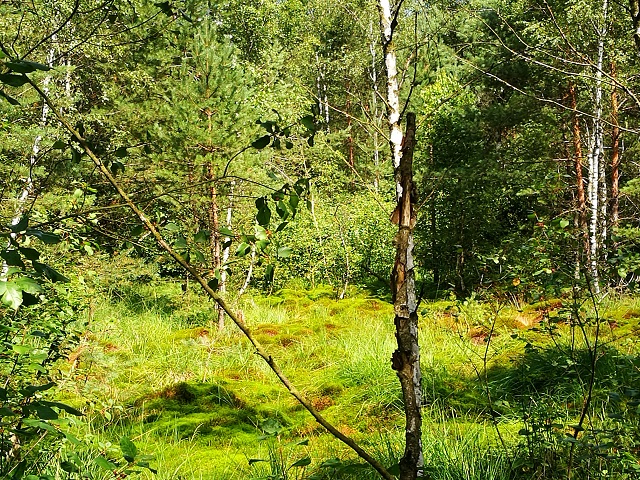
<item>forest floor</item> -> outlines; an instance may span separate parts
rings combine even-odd
[[[143,453],[152,455],[151,466],[158,471],[155,479],[228,479],[377,478],[343,445],[329,436],[283,387],[231,322],[219,331],[213,305],[192,289],[183,292],[179,283],[122,284],[93,295],[86,313],[88,329],[66,366],[63,385],[67,400],[88,413],[75,427],[75,435],[107,456],[116,454],[120,436],[127,435]],[[525,430],[536,423],[553,422],[545,436],[562,435],[573,415],[566,404],[582,397],[570,376],[576,368],[542,347],[532,356],[533,346],[564,344],[557,331],[570,328],[563,320],[563,301],[552,301],[531,305],[483,303],[473,300],[424,301],[420,308],[423,381],[425,462],[435,478],[506,479],[514,463],[508,452],[531,445]],[[326,418],[392,468],[402,454],[402,405],[399,384],[389,364],[394,345],[392,306],[384,300],[354,289],[346,299],[338,300],[332,287],[309,289],[284,289],[270,296],[246,296],[238,303],[246,322],[298,388]],[[625,299],[603,306],[600,316],[607,319],[605,333],[618,349],[637,356],[634,340],[640,316],[640,301]],[[518,394],[533,384],[536,392],[554,392],[538,408]],[[576,384],[585,383],[578,372]]]

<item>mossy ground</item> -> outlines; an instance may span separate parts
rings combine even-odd
[[[307,472],[328,458],[354,459],[353,454],[327,435],[291,397],[231,323],[218,332],[214,307],[195,291],[182,292],[178,283],[149,283],[92,295],[87,334],[67,366],[64,386],[71,401],[88,413],[75,432],[99,450],[110,444],[116,445],[121,434],[129,435],[143,452],[153,454],[158,479],[242,479],[256,477],[274,462],[249,466],[249,458],[267,458],[279,451],[279,462],[287,464],[307,454],[314,460]],[[561,301],[518,309],[510,304],[498,307],[478,302],[441,301],[422,304],[420,312],[425,419],[425,446],[437,479],[437,469],[443,458],[467,458],[472,451],[481,459],[500,441],[493,426],[497,414],[505,441],[516,445],[522,424],[518,401],[523,392],[542,392],[561,401],[578,400],[585,372],[580,370],[589,360],[577,358],[574,364],[554,362],[552,349],[527,350],[526,345],[544,335],[542,326],[563,308]],[[332,288],[322,287],[310,291],[285,289],[267,297],[244,297],[238,304],[248,325],[314,407],[345,433],[360,441],[390,465],[396,462],[401,442],[402,406],[399,384],[388,363],[394,348],[392,307],[386,302],[354,290],[344,299],[338,300]],[[602,317],[607,319],[609,341],[615,337],[617,346],[636,352],[635,344],[623,343],[638,331],[640,303],[628,298],[602,306]],[[282,428],[277,438],[263,439],[265,422],[274,422]],[[624,365],[622,360],[602,363],[602,377]],[[287,443],[304,438],[309,445],[290,447]],[[349,478],[375,478],[366,472]],[[459,478],[502,478],[496,471],[495,476],[464,477]],[[573,406],[566,407],[566,417],[571,419]],[[523,367],[539,372],[522,375]],[[495,399],[490,403],[487,388]]]

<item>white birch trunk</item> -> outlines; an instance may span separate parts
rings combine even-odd
[[[317,99],[318,103],[318,113],[319,117],[324,118],[324,111],[322,97],[322,74],[321,67],[318,54],[316,52],[316,61],[318,72],[316,78]]]
[[[421,376],[418,334],[417,299],[416,300],[413,254],[414,245],[412,231],[415,224],[414,199],[412,172],[413,149],[415,144],[415,115],[408,113],[406,150],[403,150],[403,133],[400,123],[401,117],[396,53],[393,44],[394,27],[391,6],[389,0],[378,0],[382,42],[387,84],[387,119],[390,131],[389,139],[396,184],[397,207],[391,219],[399,226],[395,241],[396,249],[396,257],[391,282],[395,316],[396,338],[398,346],[392,356],[392,367],[398,375],[403,393],[405,416],[405,451],[400,463],[400,480],[414,480],[423,476],[424,461],[421,438]]]
[[[233,193],[235,184],[236,183],[232,181],[230,185],[230,189],[228,198],[229,202],[226,215],[226,226],[230,231],[232,228],[232,222],[233,200]],[[227,271],[224,267],[221,270],[220,290],[221,294],[226,292],[227,276]],[[221,264],[222,266],[226,265],[230,255],[230,244],[223,249],[222,256],[222,260]],[[231,240],[228,236],[223,238],[223,243],[226,244]]]
[[[607,32],[608,0],[603,0],[603,19],[601,27],[597,30],[598,38],[598,46],[594,93],[594,107],[593,128],[589,143],[588,155],[589,169],[589,175],[588,194],[590,206],[589,238],[590,256],[590,272],[593,289],[595,293],[600,293],[600,284],[598,264],[601,249],[604,245],[606,234],[607,191],[606,182],[605,163],[603,159],[604,141],[604,131],[602,121],[602,98],[603,94],[602,77],[602,71],[604,63],[604,42]]]

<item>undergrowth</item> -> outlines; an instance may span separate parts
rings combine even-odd
[[[75,435],[95,454],[113,449],[123,436],[132,439],[141,451],[152,452],[156,479],[370,479],[376,475],[347,449],[329,437],[291,397],[231,325],[219,332],[212,305],[190,289],[185,292],[176,284],[155,281],[103,289],[91,299],[87,315],[89,327],[64,370],[66,399],[87,414],[75,423]],[[571,454],[576,478],[587,478],[598,470],[600,478],[631,479],[637,456],[640,365],[633,335],[637,330],[640,308],[634,300],[611,301],[603,307],[602,321],[606,323],[595,371],[597,380],[587,422],[577,435],[573,428],[582,409],[591,358],[562,312],[562,302],[533,306],[494,306],[471,299],[465,302],[443,301],[422,304],[420,318],[423,374],[425,472],[434,479],[563,478]],[[402,401],[398,382],[388,363],[394,348],[391,305],[352,289],[348,297],[338,301],[332,288],[320,287],[313,290],[284,289],[268,297],[246,296],[238,304],[248,325],[318,410],[340,429],[373,453],[391,469],[402,454]],[[269,432],[265,425],[277,425],[277,433]],[[585,331],[592,335],[593,321]]]

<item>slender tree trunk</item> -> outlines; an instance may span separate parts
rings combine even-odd
[[[242,296],[245,292],[249,285],[252,278],[253,269],[255,262],[256,255],[256,251],[255,244],[252,244],[251,249],[251,255],[249,267],[246,274],[244,283],[241,287],[238,292],[238,297]]]
[[[233,194],[235,182],[231,181],[228,198],[228,204],[226,216],[226,226],[230,231],[232,228],[233,200]],[[226,246],[223,248],[222,253],[221,266],[226,265],[230,255],[230,237],[225,236],[223,242]],[[219,289],[221,293],[225,293],[227,284],[227,269],[222,269],[220,274],[221,276]]]
[[[579,228],[586,233],[586,200],[584,184],[583,169],[583,157],[581,134],[580,125],[577,110],[577,98],[575,85],[571,84],[569,88],[570,105],[572,110],[572,139],[574,155],[576,190],[576,196]],[[586,252],[588,255],[588,248]]]
[[[579,236],[579,243],[582,244],[582,254],[580,254],[580,250],[576,247],[576,254],[575,277],[579,278],[581,273],[581,269],[584,264],[591,265],[590,260],[590,245],[587,224],[587,210],[585,190],[585,183],[583,173],[583,155],[580,123],[577,111],[577,96],[575,84],[571,83],[568,92],[570,107],[572,111],[571,115],[572,129],[573,158],[576,187],[576,211],[575,222]]]
[[[403,138],[400,122],[400,104],[395,51],[393,43],[394,26],[393,17],[389,0],[378,0],[387,85],[387,116],[390,132],[390,144],[396,187],[397,206],[391,218],[398,226],[398,232],[395,237],[396,257],[391,279],[391,287],[394,306],[397,347],[392,356],[392,367],[398,375],[403,393],[405,416],[405,448],[404,455],[400,461],[400,480],[412,480],[422,477],[424,463],[421,439],[421,405],[422,401],[421,386],[420,355],[418,337],[417,299],[415,289],[413,250],[413,230],[415,223],[415,187],[413,183],[412,165],[415,140],[415,114],[411,113],[407,114],[406,134]]]
[[[213,181],[215,177],[214,172],[213,165],[210,161],[207,167],[207,179],[209,182],[209,226],[211,231],[210,244],[210,250],[213,261],[213,270],[220,272],[221,262],[221,250],[220,233],[218,196],[217,189],[215,182]],[[224,311],[216,304],[216,309],[218,317],[218,327],[221,331],[224,327]]]
[[[620,155],[620,133],[618,113],[619,109],[617,89],[614,85],[611,95],[611,99],[612,117],[611,122],[613,126],[612,131],[611,164],[611,203],[610,224],[614,229],[618,226],[619,220],[619,177]],[[611,74],[614,79],[616,76],[616,66],[613,61],[611,64]]]
[[[640,55],[640,0],[629,0],[629,11],[631,15],[633,26],[633,36],[637,51]]]
[[[436,255],[437,247],[437,227],[436,204],[436,200],[435,190],[432,189],[429,204],[430,233],[431,235],[431,256],[433,280],[437,292],[439,290],[440,284],[440,270]],[[434,157],[433,146],[431,143],[428,148],[429,150],[429,163],[434,170]]]
[[[600,293],[600,285],[598,265],[603,245],[603,231],[606,236],[606,180],[602,158],[603,154],[603,139],[604,135],[602,121],[602,97],[603,93],[602,80],[602,70],[604,62],[604,41],[606,33],[606,23],[608,8],[608,0],[603,1],[603,24],[598,30],[598,57],[596,66],[594,94],[593,98],[594,106],[593,128],[589,144],[588,158],[589,162],[589,178],[588,193],[590,210],[589,233],[590,255],[590,272],[592,285],[595,293]]]
[[[348,158],[348,162],[350,167],[351,183],[352,188],[355,188],[355,160],[354,141],[352,131],[351,100],[350,89],[350,85],[348,81],[346,87],[347,96],[345,109],[347,120],[348,137],[347,138]]]
[[[373,24],[370,25],[371,37],[370,47],[371,59],[371,72],[370,76],[372,89],[371,116],[374,123],[373,134],[373,153],[374,175],[374,189],[377,193],[379,190],[380,177],[379,173],[380,163],[379,158],[380,149],[378,128],[379,126],[378,122],[379,118],[378,98],[379,94],[378,87],[378,81],[376,61],[376,43],[373,36]]]

